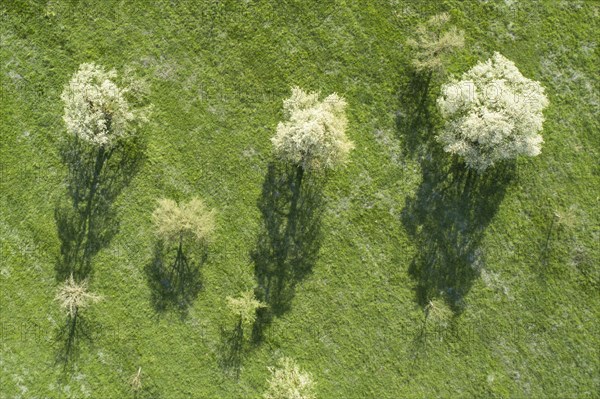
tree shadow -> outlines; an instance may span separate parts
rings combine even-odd
[[[185,248],[181,245],[176,248],[168,248],[162,241],[158,241],[155,246],[152,260],[145,268],[146,277],[151,291],[151,302],[155,311],[161,313],[172,309],[180,312],[183,319],[186,315],[189,307],[197,297],[203,286],[200,270],[201,265],[205,262],[208,256],[207,249],[203,247],[197,251],[193,251],[189,248]]]
[[[409,354],[412,360],[413,370],[417,369],[417,365],[419,361],[427,357],[429,347],[436,341],[444,341],[448,342],[456,339],[461,335],[458,329],[458,314],[453,312],[450,318],[441,320],[436,318],[431,317],[430,311],[426,305],[423,309],[423,318],[420,324],[415,326],[416,332],[411,342]]]
[[[417,302],[424,307],[430,300],[443,294],[454,311],[460,311],[464,304],[463,299],[470,289],[483,264],[482,251],[480,245],[486,228],[494,217],[505,194],[507,187],[515,175],[515,163],[500,165],[480,175],[457,162],[446,163],[432,161],[428,164],[422,163],[422,182],[415,195],[407,199],[402,216],[403,223],[417,247],[417,253],[409,268],[410,275],[416,280],[417,286],[416,292]]]
[[[253,342],[261,342],[263,327],[276,317],[290,309],[296,285],[310,273],[317,260],[321,244],[321,221],[323,210],[322,177],[305,174],[301,168],[271,162],[263,184],[262,194],[258,202],[258,206],[262,214],[262,224],[255,249],[251,253],[251,258],[255,266],[255,276],[257,281],[256,298],[268,305],[268,307],[257,310],[257,319],[254,325],[252,336]]]
[[[58,329],[55,338],[58,348],[55,360],[55,364],[62,364],[63,368],[63,372],[67,373],[74,364],[75,360],[78,358],[80,346],[82,342],[92,343],[91,329],[89,322],[79,314],[74,316],[68,316],[64,325]]]
[[[78,279],[84,279],[91,271],[91,259],[100,250],[108,245],[114,235],[118,232],[119,224],[113,204],[117,197],[129,183],[141,166],[144,160],[143,145],[140,139],[135,138],[125,141],[121,141],[111,148],[95,147],[74,136],[66,140],[60,149],[61,156],[68,169],[68,175],[66,180],[67,196],[57,203],[55,210],[55,219],[61,246],[61,256],[56,260],[55,270],[57,279],[62,281],[72,273]]]
[[[230,374],[235,378],[239,378],[240,371],[243,352],[243,328],[240,321],[233,329],[229,330],[221,327],[220,335],[221,339],[220,356],[219,362],[222,369],[226,372]]]
[[[419,159],[427,155],[435,144],[434,133],[434,125],[432,117],[435,113],[430,110],[435,100],[431,87],[433,76],[432,74],[423,74],[412,71],[409,76],[407,81],[402,84],[399,93],[399,110],[396,114],[396,127],[402,143],[404,155],[413,158]]]
[[[459,313],[464,305],[464,297],[469,291],[483,264],[482,251],[480,246],[485,230],[495,215],[510,183],[516,175],[516,162],[508,161],[497,165],[480,174],[467,168],[462,161],[445,153],[435,141],[435,129],[441,122],[435,109],[435,95],[430,86],[431,78],[415,74],[401,90],[400,97],[401,108],[397,120],[397,128],[406,155],[415,158],[421,166],[421,183],[414,196],[407,198],[402,215],[402,221],[417,249],[417,253],[411,263],[409,273],[416,283],[416,301],[423,308],[433,298],[443,296],[453,311]]]
[[[546,231],[544,240],[540,245],[539,256],[535,265],[539,265],[537,272],[538,277],[541,283],[546,283],[549,276],[550,266],[550,259],[554,245],[554,241],[560,239],[560,227],[558,224],[558,218],[556,212],[549,212],[549,213]]]

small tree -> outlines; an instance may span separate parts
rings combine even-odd
[[[424,309],[425,313],[425,322],[430,321],[436,325],[442,327],[446,327],[453,314],[452,311],[445,302],[444,300],[440,299],[431,299],[427,304]]]
[[[557,210],[554,211],[554,217],[557,223],[559,229],[570,230],[574,228],[577,224],[578,219],[577,216],[577,211],[576,213],[577,208],[572,204],[569,208]]]
[[[174,200],[168,199],[162,199],[158,201],[159,205],[153,214],[153,219],[158,237],[167,243],[172,244],[176,243],[181,246],[184,240],[191,239],[199,243],[204,243],[208,238],[214,229],[214,211],[207,208],[203,201],[200,198],[196,197],[186,203],[178,205]]]
[[[266,305],[255,298],[254,292],[251,290],[242,294],[239,298],[227,297],[227,305],[229,309],[238,319],[237,330],[242,332],[244,327],[251,326],[253,325],[256,319],[256,311],[260,308],[266,307]]]
[[[308,93],[298,87],[294,87],[290,98],[284,100],[283,107],[286,120],[278,124],[275,136],[271,139],[277,154],[280,158],[295,165],[299,168],[299,172],[323,169],[332,169],[345,161],[354,144],[345,136],[347,121],[345,113],[346,103],[343,98],[334,93],[326,97],[323,101],[319,101],[319,93],[312,92]]]
[[[267,391],[264,395],[264,399],[314,399],[313,387],[314,383],[310,374],[305,372],[301,371],[297,364],[290,358],[285,357],[280,360],[279,367],[275,368],[269,367],[271,374]]]
[[[142,390],[143,386],[142,381],[142,377],[141,373],[142,371],[141,367],[139,367],[137,372],[131,377],[129,382],[131,388],[135,395],[136,394]]]
[[[66,330],[61,330],[61,335],[64,331],[66,335],[66,340],[65,345],[60,355],[64,361],[66,366],[71,358],[76,353],[78,338],[77,340],[80,323],[81,311],[86,308],[91,304],[99,301],[101,297],[92,293],[88,292],[88,281],[84,280],[77,282],[72,273],[59,287],[55,298],[58,302],[61,308],[67,313]]]
[[[120,87],[114,82],[118,76],[115,70],[106,71],[100,66],[90,63],[82,63],[63,91],[61,97],[64,103],[64,114],[63,119],[69,132],[89,143],[104,148],[109,148],[122,138],[134,134],[141,123],[147,122],[148,107],[133,108],[132,103],[137,103],[143,95],[143,91],[139,89],[139,84],[132,84],[136,81],[129,76],[124,77],[131,86]]]
[[[59,288],[55,298],[59,303],[62,309],[66,311],[68,316],[72,319],[77,318],[80,310],[86,308],[92,303],[98,302],[102,297],[88,292],[88,284],[87,280],[83,280],[80,282],[76,282],[72,273],[68,278]]]
[[[526,78],[520,73],[515,64],[496,52],[491,59],[477,65],[462,75],[461,81],[454,79],[442,86],[441,94],[437,101],[441,113],[446,121],[445,126],[438,136],[438,140],[443,144],[445,151],[462,157],[468,166],[480,172],[502,160],[515,158],[520,155],[537,156],[541,151],[542,138],[539,134],[544,120],[542,111],[549,104],[540,83]]]
[[[174,201],[170,199],[163,199],[159,200],[158,205],[152,216],[158,238],[168,246],[177,246],[177,255],[171,271],[176,271],[182,276],[187,267],[187,260],[184,253],[184,244],[187,240],[201,245],[206,243],[211,234],[214,229],[214,223],[215,211],[209,210],[201,199],[196,197],[186,203],[178,204]]]
[[[407,44],[414,50],[415,54],[412,64],[418,73],[441,74],[445,71],[445,64],[448,57],[456,51],[464,47],[464,31],[458,31],[456,27],[447,25],[450,19],[449,13],[441,13],[430,18],[427,22],[420,24],[416,27],[415,37],[407,40]]]

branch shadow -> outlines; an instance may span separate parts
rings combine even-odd
[[[412,370],[417,370],[419,362],[427,358],[430,346],[436,341],[444,341],[448,342],[459,337],[461,335],[458,329],[458,324],[457,322],[459,314],[453,313],[451,318],[442,322],[433,320],[431,318],[425,307],[422,321],[419,325],[415,326],[417,330],[409,346],[409,357],[411,360]]]
[[[418,73],[413,70],[409,76],[408,80],[401,85],[399,92],[399,110],[396,114],[396,126],[398,134],[403,146],[403,151],[405,156],[420,159],[425,156],[435,147],[433,115],[435,115],[431,108],[435,100],[431,87],[433,77],[432,74],[426,74]]]
[[[153,258],[144,269],[151,292],[151,302],[155,312],[162,313],[169,310],[179,311],[182,318],[186,316],[189,307],[197,297],[203,286],[200,270],[201,265],[205,262],[208,256],[207,250],[204,246],[198,251],[185,250],[181,247],[176,249],[167,247],[162,241],[158,241],[154,247]]]
[[[538,280],[543,284],[545,284],[548,282],[550,263],[549,265],[551,251],[553,246],[552,238],[553,232],[556,227],[556,216],[552,213],[551,213],[546,231],[545,237],[543,243],[540,245],[539,256],[536,263],[539,267],[537,271]]]
[[[233,329],[228,330],[221,326],[220,335],[220,355],[219,362],[222,369],[237,379],[239,378],[243,353],[243,329],[241,323],[238,323]]]
[[[487,227],[496,213],[509,185],[516,175],[516,163],[512,161],[499,164],[481,174],[467,168],[460,160],[445,153],[435,141],[436,124],[440,121],[435,109],[435,96],[430,87],[430,78],[414,74],[410,80],[401,90],[400,96],[401,110],[397,119],[397,128],[406,156],[414,157],[421,166],[421,183],[414,195],[407,198],[401,220],[418,251],[407,270],[416,283],[416,302],[424,308],[431,299],[442,296],[455,313],[460,313],[465,305],[464,298],[469,291],[483,264],[483,253],[480,245]]]
[[[91,328],[89,323],[85,318],[80,315],[73,316],[75,317],[68,316],[64,325],[58,329],[55,337],[55,341],[58,347],[55,359],[55,365],[62,364],[64,374],[68,374],[69,368],[73,366],[78,357],[81,343],[83,342],[92,343]]]
[[[465,169],[462,164],[454,163],[446,170],[440,162],[433,162],[429,165],[422,165],[423,180],[415,195],[407,199],[402,216],[403,223],[417,247],[418,251],[409,268],[409,273],[417,282],[416,295],[419,305],[424,306],[432,299],[443,294],[454,311],[459,311],[464,304],[463,299],[470,289],[483,264],[482,251],[480,245],[486,229],[496,213],[508,186],[515,174],[515,164],[506,164],[487,171],[484,176]]]
[[[108,245],[120,227],[113,204],[118,196],[128,185],[142,165],[144,158],[143,143],[137,138],[119,142],[113,148],[93,147],[74,136],[64,142],[60,149],[61,158],[68,168],[68,174],[66,179],[67,195],[59,201],[55,207],[55,220],[61,245],[61,253],[55,264],[56,279],[63,280],[72,273],[78,280],[87,277],[91,271],[91,260],[93,256]]]
[[[256,297],[269,306],[258,310],[252,334],[252,340],[256,343],[262,341],[263,329],[273,318],[281,315],[290,309],[295,292],[296,285],[310,274],[314,265],[317,261],[322,239],[321,228],[324,200],[321,188],[321,177],[305,174],[301,168],[271,162],[263,184],[262,195],[257,203],[262,215],[262,224],[255,249],[251,253],[251,258],[255,266],[255,277],[257,281]]]

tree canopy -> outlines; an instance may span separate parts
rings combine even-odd
[[[515,158],[520,155],[533,156],[540,154],[543,139],[540,133],[544,119],[542,111],[549,104],[540,83],[526,78],[521,74],[513,62],[496,52],[491,59],[479,63],[462,75],[460,80],[454,79],[443,85],[437,103],[441,113],[446,121],[444,128],[439,132],[438,139],[444,146],[445,151],[462,157],[468,166],[480,172],[502,160]]]

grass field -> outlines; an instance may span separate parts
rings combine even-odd
[[[282,356],[292,357],[314,377],[318,398],[600,398],[600,153],[599,72],[600,3],[593,1],[458,1],[258,1],[56,1],[10,0],[0,3],[0,398],[133,398],[127,380],[141,367],[145,388],[139,398],[261,398],[271,367]],[[69,207],[68,168],[62,155],[66,135],[60,93],[82,62],[92,62],[121,71],[129,67],[149,82],[154,111],[150,125],[143,130],[144,151],[131,166],[109,166],[107,201],[97,217],[98,239],[90,264],[90,288],[104,299],[89,309],[69,362],[63,361],[65,317],[53,298],[64,273],[60,248],[70,241],[60,213]],[[417,23],[440,11],[449,11],[455,24],[466,32],[466,46],[448,68],[458,74],[498,51],[516,63],[524,76],[542,82],[548,98],[542,155],[495,169],[473,182],[456,171],[431,136],[440,123],[434,105],[440,82],[432,82],[426,95],[410,71],[410,53],[404,44]],[[290,185],[283,170],[274,164],[270,140],[282,115],[282,102],[294,85],[328,94],[336,91],[348,100],[349,136],[356,146],[347,167],[311,180],[297,212],[286,216]],[[217,210],[217,231],[192,289],[182,305],[162,296],[153,267],[156,242],[150,217],[159,197],[188,200],[196,194]],[[271,318],[263,317],[241,348],[231,345],[230,333],[235,324],[225,307],[225,298],[253,288],[281,263],[296,268],[285,280]],[[433,295],[449,302],[454,314],[447,324],[424,323],[424,305]],[[284,230],[292,217],[303,228],[291,239]],[[278,246],[291,240],[300,244],[280,252]]]

